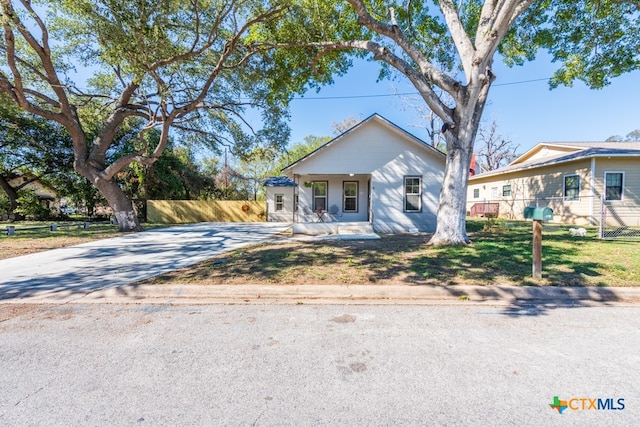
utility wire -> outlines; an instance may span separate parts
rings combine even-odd
[[[291,98],[294,100],[321,100],[344,99],[353,99],[372,98],[387,97],[404,96],[419,95],[419,92],[404,92],[406,93],[383,94],[359,95],[330,96],[310,97],[297,97]],[[499,83],[492,85],[493,87],[514,85],[535,82],[544,81],[548,81],[550,78],[541,78],[539,79],[535,79],[512,82]]]

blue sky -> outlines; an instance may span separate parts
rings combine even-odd
[[[563,87],[549,91],[548,80],[557,66],[542,58],[519,67],[509,68],[496,61],[493,68],[498,78],[491,89],[489,104],[485,110],[483,122],[488,125],[494,119],[497,123],[499,132],[519,145],[519,154],[541,142],[582,141],[602,141],[612,135],[624,135],[640,127],[640,71],[621,76],[612,80],[612,84],[601,90],[592,90],[577,81],[572,88]],[[359,61],[345,76],[336,79],[334,84],[323,88],[317,93],[310,91],[301,99],[294,100],[291,105],[291,142],[298,142],[308,135],[324,136],[332,135],[331,125],[348,117],[365,118],[374,113],[378,113],[406,130],[423,139],[428,140],[426,131],[418,127],[419,115],[397,96],[388,96],[397,93],[415,92],[413,86],[402,76],[394,81],[385,80],[376,82],[379,65],[374,62]],[[378,97],[361,97],[370,95],[387,95]],[[351,96],[362,98],[344,98]]]

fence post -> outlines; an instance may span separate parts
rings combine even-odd
[[[90,222],[84,222],[83,224],[83,228],[86,229],[88,229],[90,225]]]
[[[14,236],[15,234],[15,226],[7,226],[6,228],[8,237],[9,236]]]
[[[603,193],[601,196],[601,206],[599,230],[599,238],[602,239],[604,238],[604,233],[606,218],[606,213],[605,196]]]
[[[50,231],[54,232],[57,231],[58,227],[58,225],[56,224],[51,224],[50,227]]]

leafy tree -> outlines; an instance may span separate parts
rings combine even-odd
[[[640,142],[640,129],[636,129],[625,136],[615,135],[610,137],[605,141],[612,142]]]
[[[512,142],[509,138],[498,133],[497,123],[493,120],[488,129],[481,126],[478,131],[476,142],[478,162],[482,169],[489,171],[497,169],[507,165],[518,157],[517,151],[518,145]]]
[[[378,0],[346,0],[352,8],[331,1],[313,2],[320,5],[310,9],[313,17],[300,35],[300,43],[316,46],[314,64],[349,49],[383,63],[381,77],[391,76],[394,71],[408,78],[428,106],[442,121],[442,133],[446,141],[447,161],[437,217],[437,227],[430,244],[465,244],[470,241],[466,233],[466,198],[469,169],[473,146],[491,86],[496,78],[493,68],[494,57],[498,52],[508,65],[517,65],[534,58],[540,48],[547,48],[562,65],[552,82],[568,84],[580,78],[596,88],[608,83],[608,77],[638,68],[640,15],[639,2],[551,0],[535,2],[531,0],[472,1],[458,2],[451,0],[417,0],[404,3]],[[301,10],[308,4],[301,0]],[[617,64],[617,56],[623,61]]]
[[[34,220],[45,220],[50,218],[51,214],[50,210],[42,206],[39,198],[35,191],[27,189],[23,189],[18,191],[18,205],[15,209],[16,212],[22,215],[26,218]]]
[[[57,175],[66,175],[73,172],[71,139],[63,127],[58,124],[24,112],[15,106],[7,96],[0,94],[0,188],[4,192],[7,202],[6,214],[12,218],[19,203],[19,192],[34,182],[53,178]],[[23,178],[16,183],[15,177]],[[21,212],[16,211],[19,217]]]
[[[260,0],[195,0],[188,2],[160,0],[154,2],[127,0],[61,0],[42,3],[37,10],[30,0],[0,0],[2,20],[0,91],[5,93],[22,109],[60,124],[66,128],[73,141],[75,169],[98,189],[112,208],[122,231],[141,229],[132,201],[120,187],[116,177],[133,162],[150,165],[157,161],[169,143],[170,129],[218,149],[226,145],[238,153],[248,151],[260,143],[279,145],[286,143],[288,134],[286,107],[292,91],[301,91],[311,73],[296,66],[282,70],[280,60],[270,55],[270,50],[252,43],[252,34],[283,19],[287,1],[264,2]],[[155,146],[109,159],[109,153],[115,144],[117,133],[133,119],[145,121],[141,133],[158,128],[161,137]],[[86,89],[77,87],[70,78],[77,62],[91,66],[96,70]],[[244,116],[247,109],[260,112],[263,126],[260,130]],[[308,63],[307,56],[291,58],[291,65]],[[335,71],[337,67],[327,64],[327,70]]]
[[[270,175],[279,175],[282,169],[306,156],[331,140],[332,138],[327,136],[325,137],[320,137],[313,135],[307,135],[303,140],[292,145],[283,153],[276,158],[274,169]]]

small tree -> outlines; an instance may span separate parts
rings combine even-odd
[[[498,133],[497,128],[497,123],[493,120],[488,129],[481,126],[479,129],[475,144],[477,152],[477,160],[481,168],[488,171],[497,169],[507,165],[518,157],[517,150],[519,145],[512,142],[509,138]]]
[[[38,195],[32,190],[19,190],[18,195],[17,206],[14,211],[29,219],[38,221],[49,219],[51,216],[51,211],[43,206]]]

